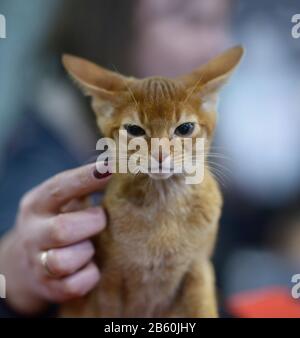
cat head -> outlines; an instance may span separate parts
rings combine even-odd
[[[151,144],[150,140],[154,138],[170,140],[174,139],[178,142],[185,138],[189,138],[193,141],[197,138],[204,138],[208,147],[212,139],[216,121],[216,115],[219,91],[227,81],[243,55],[243,49],[240,45],[228,50],[189,74],[172,79],[160,77],[151,77],[143,79],[138,79],[131,77],[127,77],[99,66],[84,59],[69,55],[63,55],[63,63],[67,71],[86,95],[92,97],[92,107],[96,115],[97,123],[103,135],[118,140],[119,130],[127,130],[128,139],[144,138],[149,145],[148,150],[152,157],[154,156],[160,166],[164,159],[164,155],[161,150],[155,154],[151,150]],[[149,175],[155,178],[166,178],[171,175]]]

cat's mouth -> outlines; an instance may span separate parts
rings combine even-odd
[[[153,173],[149,172],[148,174],[150,178],[154,179],[155,180],[161,180],[170,178],[173,174],[173,172],[164,173],[160,172],[158,173]]]
[[[170,177],[174,174],[174,168],[172,167],[164,167],[161,165],[157,166],[159,167],[152,168],[154,167],[149,167],[148,170],[148,175],[153,179],[159,180],[162,179],[166,179]]]
[[[170,166],[166,167],[165,167],[161,165],[157,166],[159,167],[148,167],[148,172],[151,173],[155,173],[153,174],[160,173],[174,173],[174,168],[173,166],[169,167]]]

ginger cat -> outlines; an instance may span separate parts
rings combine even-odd
[[[61,309],[61,316],[66,317],[218,317],[213,266],[210,261],[214,246],[222,204],[222,199],[218,185],[207,167],[202,182],[198,184],[186,184],[184,174],[113,174],[108,186],[103,203],[108,215],[108,227],[95,239],[96,251],[95,261],[99,264],[102,277],[96,288],[85,297],[65,304]],[[205,138],[205,157],[209,150],[216,122],[216,108],[219,91],[241,59],[243,52],[242,47],[237,46],[218,56],[190,74],[173,79],[154,77],[142,79],[129,78],[107,70],[85,60],[69,55],[63,56],[63,63],[68,72],[88,96],[92,96],[92,106],[97,118],[97,123],[104,136],[117,139],[119,129],[126,129],[130,138],[143,137],[149,145],[152,137],[174,137]],[[161,162],[161,152],[157,160]]]

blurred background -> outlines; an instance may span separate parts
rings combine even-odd
[[[0,39],[0,235],[13,226],[19,200],[26,191],[57,172],[86,163],[95,155],[95,146],[98,134],[88,100],[82,97],[66,75],[61,66],[61,53],[69,53],[85,57],[113,70],[138,77],[153,75],[176,76],[191,70],[232,45],[242,43],[246,49],[246,56],[229,84],[222,93],[216,139],[212,150],[216,156],[212,169],[222,188],[225,201],[215,259],[221,314],[225,317],[300,317],[300,301],[291,297],[292,276],[300,272],[300,114],[300,78],[298,74],[300,58],[300,40],[292,37],[292,16],[300,11],[299,1],[295,0],[111,0],[0,0],[0,13],[6,16],[7,39]]]

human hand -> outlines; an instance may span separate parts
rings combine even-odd
[[[93,166],[89,165],[61,173],[48,180],[27,193],[21,200],[15,226],[0,240],[0,272],[5,275],[6,279],[8,303],[17,311],[24,314],[40,313],[50,302],[61,302],[84,295],[92,289],[100,279],[100,273],[96,265],[91,261],[95,251],[90,238],[104,229],[106,222],[105,211],[100,207],[91,207],[86,209],[73,211],[80,205],[80,198],[97,191],[103,190],[109,178],[93,174]]]

